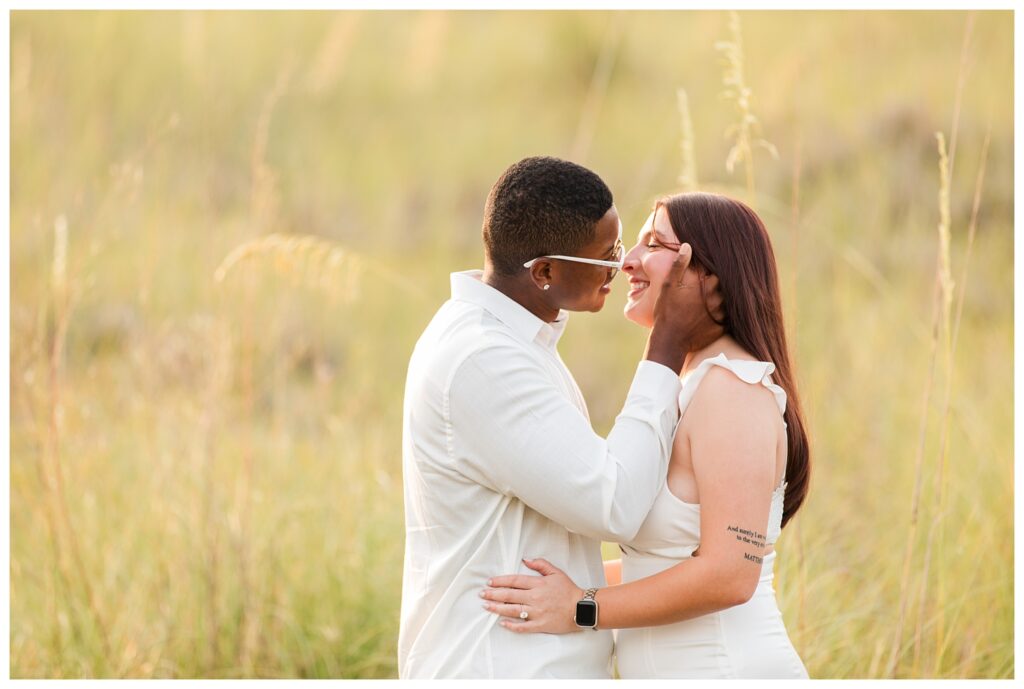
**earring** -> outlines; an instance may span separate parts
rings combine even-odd
[[[542,288],[543,290],[547,290],[550,288],[550,284],[545,284]]]

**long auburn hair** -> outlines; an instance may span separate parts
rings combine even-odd
[[[716,194],[694,192],[674,195],[658,200],[654,208],[664,207],[678,240],[692,246],[691,265],[701,271],[717,276],[723,300],[724,321],[720,322],[726,333],[757,359],[775,363],[774,381],[786,392],[787,402],[784,416],[787,426],[788,453],[782,526],[786,525],[803,503],[808,490],[810,473],[810,448],[787,346],[775,258],[768,232],[756,213],[740,201]]]

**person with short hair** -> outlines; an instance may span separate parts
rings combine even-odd
[[[406,534],[398,660],[400,678],[610,678],[613,637],[608,630],[569,636],[516,634],[481,606],[480,583],[491,572],[528,570],[521,561],[527,553],[561,563],[568,575],[588,587],[605,586],[600,542],[632,540],[664,484],[671,441],[678,419],[679,374],[686,350],[716,340],[722,328],[695,316],[694,305],[705,303],[694,287],[665,283],[645,353],[620,414],[606,439],[593,432],[582,393],[556,350],[570,311],[600,311],[623,260],[620,220],[610,191],[598,175],[582,166],[549,156],[521,159],[502,174],[487,197],[483,223],[484,269],[451,274],[451,298],[442,305],[417,342],[408,367],[403,414],[403,470]],[[681,278],[689,260],[689,246],[677,251],[672,273]]]

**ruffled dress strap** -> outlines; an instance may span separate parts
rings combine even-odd
[[[694,394],[699,383],[712,367],[717,366],[730,371],[746,383],[751,384],[760,384],[770,390],[775,398],[780,414],[785,414],[787,397],[784,389],[772,382],[771,375],[776,370],[775,363],[767,362],[733,359],[729,360],[723,352],[713,357],[706,359],[684,378],[683,387],[680,393],[680,411],[684,410]]]

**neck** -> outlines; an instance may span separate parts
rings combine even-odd
[[[490,265],[485,265],[482,281],[516,302],[543,321],[549,323],[555,321],[559,314],[559,309],[546,301],[546,293],[538,288],[529,278],[529,274],[525,272],[522,276],[510,277],[497,274]]]
[[[724,352],[728,358],[734,358],[745,353],[739,346],[729,335],[724,334],[710,342],[688,353],[685,358],[681,374],[684,374],[695,368],[703,361]]]

